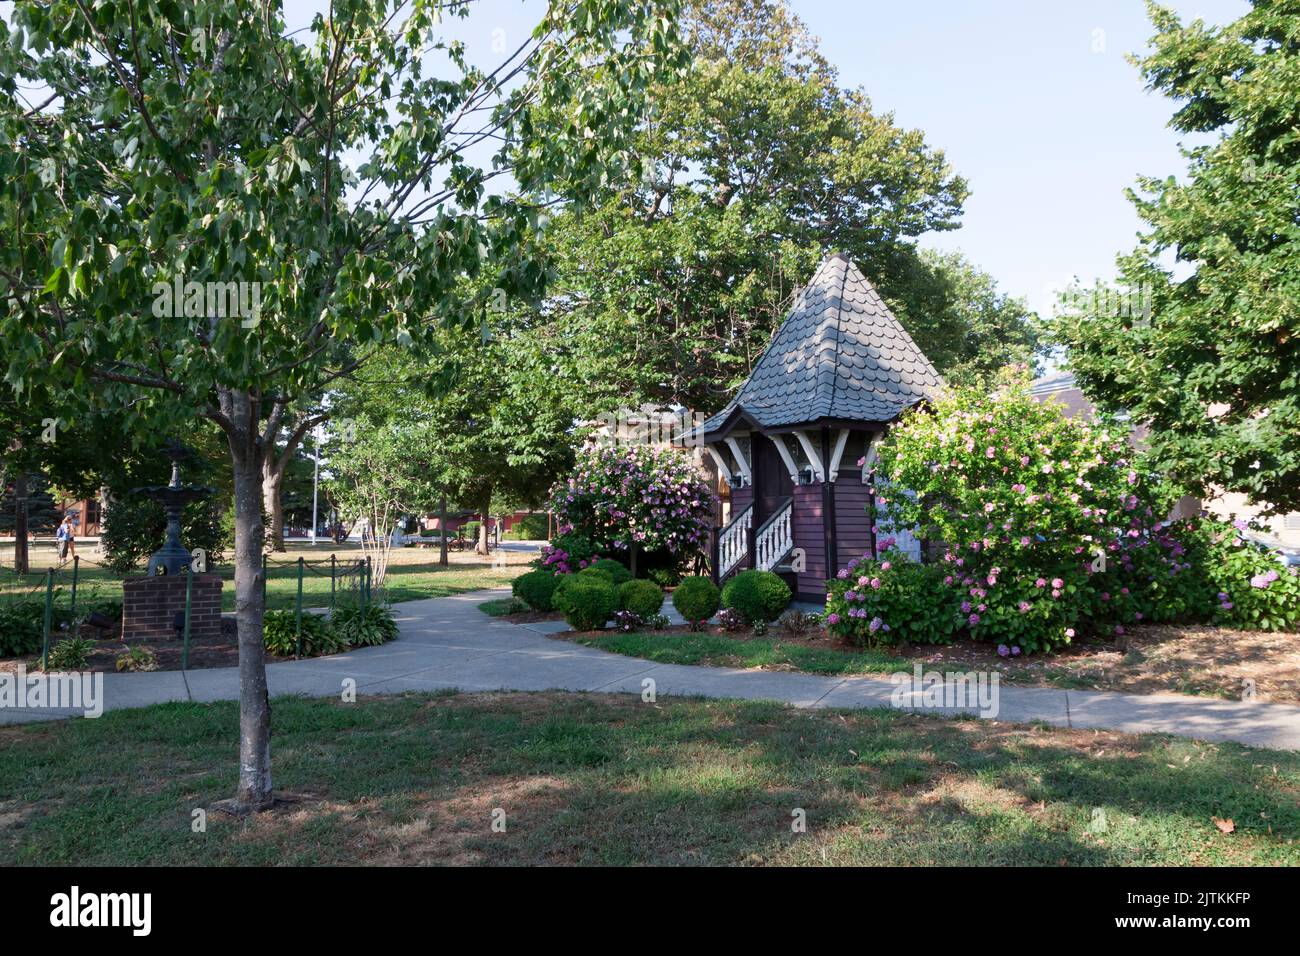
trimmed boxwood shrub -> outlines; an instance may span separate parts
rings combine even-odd
[[[577,573],[584,579],[596,579],[614,586],[619,583],[611,573],[603,568],[597,567],[593,565]]]
[[[548,571],[536,570],[525,573],[512,582],[512,591],[515,597],[521,600],[533,610],[539,612],[550,612],[553,608],[553,596],[560,579]]]
[[[643,619],[647,619],[660,612],[663,604],[663,592],[655,583],[645,580],[628,580],[620,586],[618,592],[620,609],[629,611]]]
[[[611,577],[614,584],[618,586],[633,579],[629,569],[620,562],[610,558],[603,558],[592,563],[589,567],[607,572]]]
[[[726,582],[720,595],[723,606],[741,613],[749,624],[775,621],[789,604],[792,596],[789,586],[775,572],[758,570],[747,570],[741,572]]]
[[[672,594],[672,602],[674,607],[686,620],[694,625],[707,620],[718,611],[720,598],[719,590],[709,578],[698,576],[689,576],[682,579]]]
[[[584,577],[580,575],[569,577],[562,592],[562,609],[566,620],[575,630],[586,631],[602,629],[618,608],[618,593],[612,584],[595,576]]]

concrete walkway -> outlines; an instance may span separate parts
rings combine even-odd
[[[565,627],[551,622],[522,626],[489,618],[476,608],[480,601],[509,594],[506,588],[395,605],[402,638],[390,644],[327,658],[272,664],[267,669],[271,695],[337,696],[350,678],[360,695],[417,691],[562,690],[641,694],[646,680],[653,680],[657,697],[693,696],[775,700],[806,708],[892,707],[893,683],[882,677],[846,677],[664,664],[609,653],[545,636]],[[1062,727],[1111,729],[1132,732],[1162,732],[1210,740],[1230,740],[1261,747],[1300,750],[1300,707],[1286,704],[1247,703],[1166,695],[1137,695],[1001,686],[997,720],[1011,722],[1040,721]],[[104,675],[105,710],[142,706],[167,701],[209,701],[235,699],[239,689],[235,668]],[[0,724],[77,715],[80,711],[0,709]],[[938,713],[975,712],[972,708],[927,708]]]

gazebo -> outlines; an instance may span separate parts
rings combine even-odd
[[[773,570],[785,577],[800,600],[823,600],[826,580],[851,560],[877,547],[869,515],[874,512],[873,487],[867,480],[877,441],[902,412],[937,395],[944,381],[860,271],[843,253],[836,253],[822,263],[734,398],[700,427],[701,441],[730,487],[731,512],[728,523],[715,531],[712,559],[713,576],[720,581],[743,567]],[[919,551],[919,544],[907,539],[903,544]]]

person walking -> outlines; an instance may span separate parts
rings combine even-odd
[[[63,564],[76,554],[75,547],[75,532],[71,515],[65,515],[56,533],[56,538],[58,549],[59,563]]]

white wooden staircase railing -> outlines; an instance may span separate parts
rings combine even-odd
[[[717,550],[717,577],[720,582],[747,558],[748,550],[749,531],[752,527],[753,508],[751,503],[745,507],[729,524],[718,533]]]
[[[786,498],[773,514],[768,517],[755,533],[755,558],[754,565],[757,569],[770,571],[792,552],[793,546],[793,498]]]

